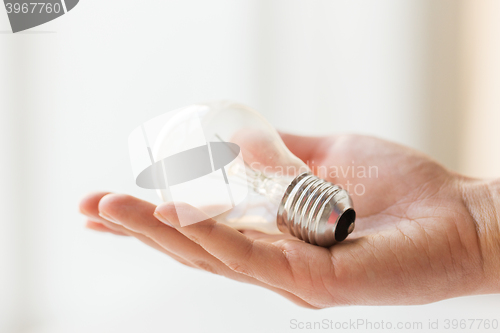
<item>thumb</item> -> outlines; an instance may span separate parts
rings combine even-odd
[[[316,152],[326,143],[327,143],[330,137],[319,137],[301,136],[283,132],[279,132],[280,136],[287,147],[292,153],[300,159],[305,162],[310,161],[317,156]]]

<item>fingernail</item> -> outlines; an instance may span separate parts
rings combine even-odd
[[[100,216],[106,220],[112,223],[120,225],[122,224],[118,221],[114,219],[102,212],[99,212],[99,216]]]
[[[167,219],[159,213],[155,211],[153,215],[159,220],[166,225],[171,227],[174,228],[176,227]]]

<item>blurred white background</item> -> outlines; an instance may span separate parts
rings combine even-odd
[[[103,332],[290,332],[290,319],[302,321],[359,319],[426,322],[440,318],[496,318],[500,301],[499,295],[460,298],[424,306],[398,307],[349,307],[314,311],[298,308],[271,292],[186,268],[136,241],[85,230],[77,208],[79,198],[90,190],[126,192],[158,203],[155,194],[135,187],[128,157],[127,138],[130,131],[144,121],[162,113],[191,103],[222,98],[243,102],[262,112],[278,128],[305,134],[352,132],[378,135],[423,150],[447,166],[473,176],[500,176],[499,133],[494,126],[500,122],[500,2],[494,0],[432,1],[239,0],[99,1],[84,0],[64,17],[23,33],[12,35],[5,10],[0,11],[0,332],[34,333]]]

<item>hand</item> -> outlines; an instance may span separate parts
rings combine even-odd
[[[287,235],[268,235],[254,231],[238,231],[209,219],[190,226],[180,227],[172,204],[154,205],[127,195],[100,193],[94,193],[83,199],[80,205],[81,212],[88,217],[87,228],[132,236],[170,256],[181,263],[240,281],[263,286],[284,296],[303,307],[320,308],[349,304],[370,305],[423,304],[457,296],[496,292],[500,290],[498,256],[500,252],[500,233],[492,195],[499,197],[500,192],[489,183],[472,180],[447,170],[426,156],[411,149],[376,138],[352,135],[315,138],[282,134],[283,140],[294,154],[320,171],[319,176],[350,190],[357,214],[355,231],[343,242],[328,248],[313,246]],[[338,172],[324,172],[334,165]],[[365,175],[357,173],[365,167]]]

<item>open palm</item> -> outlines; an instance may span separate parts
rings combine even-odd
[[[268,235],[254,231],[238,231],[209,219],[190,226],[180,227],[172,204],[157,206],[124,194],[92,193],[82,200],[79,208],[88,218],[87,226],[93,229],[133,236],[184,264],[226,276],[233,279],[262,286],[279,293],[300,305],[315,308],[352,304],[421,304],[452,297],[484,292],[486,277],[481,242],[476,221],[472,217],[464,198],[466,179],[447,170],[426,156],[409,148],[371,137],[353,135],[313,138],[282,134],[283,140],[293,153],[314,167],[322,178],[350,189],[357,215],[355,231],[343,242],[326,249],[311,245],[287,235]],[[337,172],[327,172],[333,165]]]

